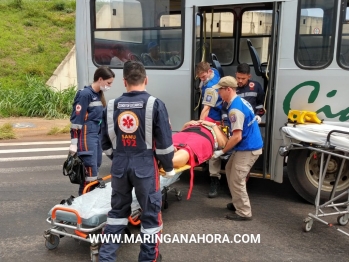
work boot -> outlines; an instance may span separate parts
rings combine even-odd
[[[236,209],[234,205],[232,204],[234,203],[228,203],[227,205],[227,209],[232,211],[236,211]]]
[[[217,177],[211,177],[210,192],[209,190],[208,196],[209,198],[213,198],[218,196],[218,190],[220,185],[219,178]]]

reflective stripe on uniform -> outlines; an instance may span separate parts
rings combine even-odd
[[[109,100],[107,108],[107,122],[108,134],[112,144],[112,148],[115,149],[116,149],[116,135],[114,127],[113,115],[114,111],[114,105],[115,99],[111,100]]]
[[[72,122],[71,127],[71,129],[82,129],[82,126],[84,125],[77,124],[73,124]]]
[[[258,109],[263,109],[263,105],[259,105],[254,108]]]
[[[152,130],[153,124],[153,109],[156,98],[152,96],[151,95],[148,99],[146,108],[145,117],[145,142],[147,146],[147,149],[152,149],[153,144],[152,146],[153,141],[152,140],[153,134]]]
[[[93,101],[95,102],[91,102],[89,105],[89,107],[102,106],[103,105],[101,101]]]
[[[111,148],[110,148],[107,150],[102,151],[108,156],[109,156],[113,153],[113,149]]]
[[[127,225],[128,223],[128,219],[126,218],[113,218],[107,217],[107,221],[106,224],[111,225]]]
[[[163,228],[163,224],[161,224],[161,226],[153,228],[148,228],[146,229],[142,227],[144,226],[141,226],[141,232],[145,234],[152,235],[150,234],[155,234],[162,230]]]
[[[71,144],[76,145],[77,145],[78,141],[78,139],[76,138],[72,138],[71,140]]]
[[[89,182],[97,180],[97,176],[92,176],[94,177],[85,177],[85,181],[88,181]]]
[[[174,146],[172,145],[167,148],[165,149],[156,149],[155,151],[157,155],[165,155],[170,153],[174,151]]]
[[[243,98],[244,97],[257,97],[257,92],[244,92],[246,93],[238,94],[238,95]]]

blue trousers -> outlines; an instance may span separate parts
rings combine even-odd
[[[86,135],[86,140],[82,141],[83,145],[81,146],[78,141],[78,155],[84,163],[86,170],[86,179],[85,183],[80,184],[79,191],[79,195],[81,195],[86,184],[94,180],[98,175],[99,168],[102,162],[102,150],[101,146],[100,137],[98,133],[90,133]],[[81,148],[84,149],[80,151]]]
[[[119,162],[124,164],[123,166],[118,164],[115,166],[113,160],[112,175],[112,185],[111,210],[108,214],[107,223],[103,233],[106,234],[122,234],[128,224],[127,217],[131,214],[132,192],[134,186],[136,196],[142,210],[141,219],[141,235],[143,238],[146,233],[152,239],[156,240],[155,235],[161,233],[162,225],[161,208],[162,196],[160,188],[159,174],[155,171],[154,166],[151,168],[147,168],[148,159],[144,163],[144,157],[117,157]],[[155,261],[159,254],[157,241],[149,242],[145,242],[141,243],[138,261],[145,262]],[[116,259],[116,250],[120,247],[120,243],[102,243],[99,254],[99,262],[114,262]]]

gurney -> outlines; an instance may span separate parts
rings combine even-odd
[[[308,233],[312,228],[314,220],[318,221],[324,224],[334,228],[349,237],[349,233],[335,226],[331,223],[324,220],[323,217],[333,216],[337,216],[337,222],[340,226],[344,226],[348,223],[349,215],[349,188],[335,197],[335,193],[342,174],[345,161],[349,159],[349,128],[340,123],[322,124],[306,123],[300,124],[289,123],[280,129],[284,144],[279,150],[280,155],[285,156],[289,150],[301,150],[307,149],[318,152],[321,157],[318,187],[315,199],[315,213],[309,213],[307,217],[303,220],[303,230]],[[329,199],[329,200],[320,205],[321,189],[324,183],[325,176],[332,156],[339,159],[339,171],[336,176]]]
[[[67,236],[79,240],[91,243],[90,251],[91,261],[97,261],[98,257],[98,247],[99,243],[94,242],[89,237],[89,233],[99,233],[106,224],[108,210],[109,212],[111,208],[111,196],[112,190],[110,182],[104,183],[112,177],[109,175],[100,180],[92,182],[85,187],[82,195],[75,198],[70,198],[64,203],[56,205],[49,211],[46,221],[53,226],[44,232],[45,246],[50,250],[57,248],[62,237]],[[192,168],[188,164],[182,167],[175,169],[176,173],[173,177],[169,178],[163,177],[164,173],[160,171],[160,188],[162,189],[164,208],[166,209],[168,205],[167,200],[167,193],[173,190],[178,201],[182,200],[182,192],[171,186],[180,179],[179,178],[183,171]],[[134,188],[132,192],[131,214],[128,219],[132,225],[136,225],[140,224],[139,218],[141,214],[141,208],[136,198]],[[90,187],[98,185],[100,186],[89,192]]]

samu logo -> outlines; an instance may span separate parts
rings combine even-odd
[[[310,104],[315,103],[320,91],[320,83],[316,81],[306,81],[296,86],[288,92],[283,102],[283,110],[286,116],[291,108],[291,104],[294,94],[302,88],[306,86],[311,86],[314,88],[311,92],[308,98],[308,104]],[[328,118],[335,118],[339,116],[339,121],[344,122],[348,120],[349,120],[349,107],[340,111],[337,113],[332,113],[332,109],[331,109],[330,105],[324,105],[324,106],[317,110],[316,113],[318,114],[322,112]],[[325,95],[329,98],[331,98],[335,96],[337,92],[337,90],[332,90]]]

